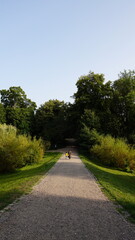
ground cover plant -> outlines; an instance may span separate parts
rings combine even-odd
[[[89,156],[85,153],[80,153],[80,157],[86,166],[96,177],[99,183],[103,186],[103,190],[111,200],[113,200],[118,203],[123,207],[123,209],[119,210],[124,213],[124,209],[125,210],[131,215],[127,217],[135,223],[135,172],[131,173],[114,169],[100,165],[99,163],[94,160]]]
[[[12,173],[2,174],[0,174],[0,210],[7,206],[7,205],[11,203],[22,195],[25,194],[29,193],[32,188],[39,180],[56,162],[60,157],[62,153],[52,152],[47,152],[41,162],[38,162],[31,165],[28,165],[24,167],[19,169]]]

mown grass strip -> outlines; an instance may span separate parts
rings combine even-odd
[[[52,152],[47,152],[42,162],[36,164],[28,165],[20,169],[13,173],[4,174],[0,174],[0,210],[1,210],[9,204],[11,203],[22,195],[30,192],[32,188],[47,171],[53,166],[60,157],[62,153]]]
[[[114,200],[122,206],[124,210],[126,210],[130,215],[129,219],[133,222],[135,223],[135,173],[129,173],[109,168],[100,165],[91,159],[83,153],[84,154],[80,154],[80,157],[86,166],[95,176],[99,182],[103,187],[103,190],[111,200]]]

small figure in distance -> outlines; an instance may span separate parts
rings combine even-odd
[[[68,158],[68,152],[66,152],[65,155],[66,158]]]
[[[68,157],[70,160],[71,156],[71,151],[68,151]]]

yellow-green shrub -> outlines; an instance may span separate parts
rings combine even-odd
[[[40,161],[43,157],[44,152],[44,148],[41,139],[38,140],[37,141],[35,137],[33,140],[29,137],[22,135],[16,135],[16,128],[12,126],[8,126],[4,124],[5,125],[0,125],[0,172],[7,172],[12,171],[25,165]]]
[[[128,144],[126,144],[124,140],[118,139],[116,139],[115,142],[113,152],[113,165],[116,167],[124,169],[128,166],[128,158],[130,150],[130,146],[129,148]]]
[[[126,169],[129,164],[130,161],[129,158],[130,147],[128,146],[124,140],[120,139],[116,139],[112,137],[109,135],[105,136],[102,136],[100,139],[100,143],[93,146],[91,150],[101,161],[104,164],[110,166],[112,166],[123,169]]]
[[[0,135],[0,172],[11,171],[15,170],[15,169],[24,165],[23,156],[20,151],[20,147],[18,143],[18,139],[13,131],[9,133],[5,133]]]
[[[102,162],[103,163],[107,165],[112,165],[113,159],[113,148],[115,141],[116,140],[109,135],[105,136],[101,136],[99,139],[100,142],[92,147],[91,152],[98,156],[98,157]]]
[[[17,131],[16,127],[12,126],[13,125],[0,124],[0,136],[6,134],[12,134],[16,135]]]
[[[41,139],[38,139],[38,141],[35,137],[32,141],[30,138],[27,138],[28,142],[27,144],[26,151],[25,160],[26,164],[29,164],[36,163],[42,160],[43,159],[44,151],[44,147]]]
[[[130,170],[135,170],[135,149],[133,148],[131,148],[128,156],[128,163]]]

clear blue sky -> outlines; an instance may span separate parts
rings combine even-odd
[[[92,71],[96,73],[104,73],[106,81],[110,80],[112,81],[117,79],[119,73],[125,69],[135,70],[135,0],[0,0],[0,89],[7,89],[12,86],[21,86],[27,95],[27,97],[36,102],[38,106],[51,99],[65,100],[65,102],[74,101],[70,98],[76,91],[76,82],[81,75],[85,75]]]

